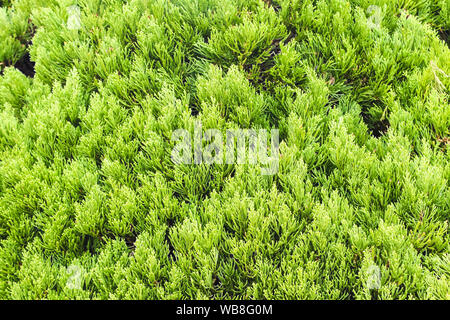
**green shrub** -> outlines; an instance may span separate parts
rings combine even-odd
[[[408,1],[316,0],[206,0],[56,1],[18,0],[0,3],[0,299],[449,299],[450,133],[450,50],[448,44],[450,6],[446,0]],[[261,176],[261,164],[175,165],[171,159],[173,131],[182,127],[192,133],[198,120],[205,129],[278,128],[280,132],[279,170],[275,175]],[[28,54],[34,64],[34,78],[23,74],[16,64]],[[379,286],[371,287],[373,270],[379,271]],[[68,8],[75,4],[81,10],[78,18]],[[80,25],[70,26],[67,21],[79,18]]]

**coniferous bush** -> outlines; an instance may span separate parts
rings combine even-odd
[[[0,3],[0,299],[450,299],[450,259],[448,223],[450,212],[450,48],[450,4],[448,0],[130,0],[13,0]],[[279,170],[275,175],[261,175],[261,164],[177,165],[171,160],[172,132],[182,127],[191,132],[200,120],[204,129],[280,129]],[[374,269],[379,273],[379,286],[371,286]],[[79,17],[67,8],[79,8]]]

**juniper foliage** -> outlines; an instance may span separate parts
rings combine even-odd
[[[450,260],[448,222],[450,210],[450,109],[449,102],[450,72],[450,4],[448,0],[219,0],[107,0],[13,0],[0,3],[0,299],[450,299]],[[175,166],[170,159],[173,129],[192,128],[199,119],[205,128],[280,128],[280,170],[275,176],[261,176],[259,164]],[[29,53],[36,72],[32,79],[13,66]],[[80,7],[80,29],[68,28],[68,6]],[[373,265],[380,269],[381,285],[377,290],[367,285]]]

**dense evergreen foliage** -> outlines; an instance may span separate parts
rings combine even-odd
[[[450,112],[449,99],[450,77],[450,0],[147,0],[13,0],[0,3],[0,299],[450,299],[450,260],[448,222],[450,211]],[[280,166],[277,175],[260,175],[260,165],[175,165],[170,158],[172,148],[171,131],[180,128],[192,128],[197,120],[206,128],[278,128],[280,132]],[[368,287],[373,266],[380,270],[381,287]],[[80,26],[69,26],[72,5],[79,6]]]

